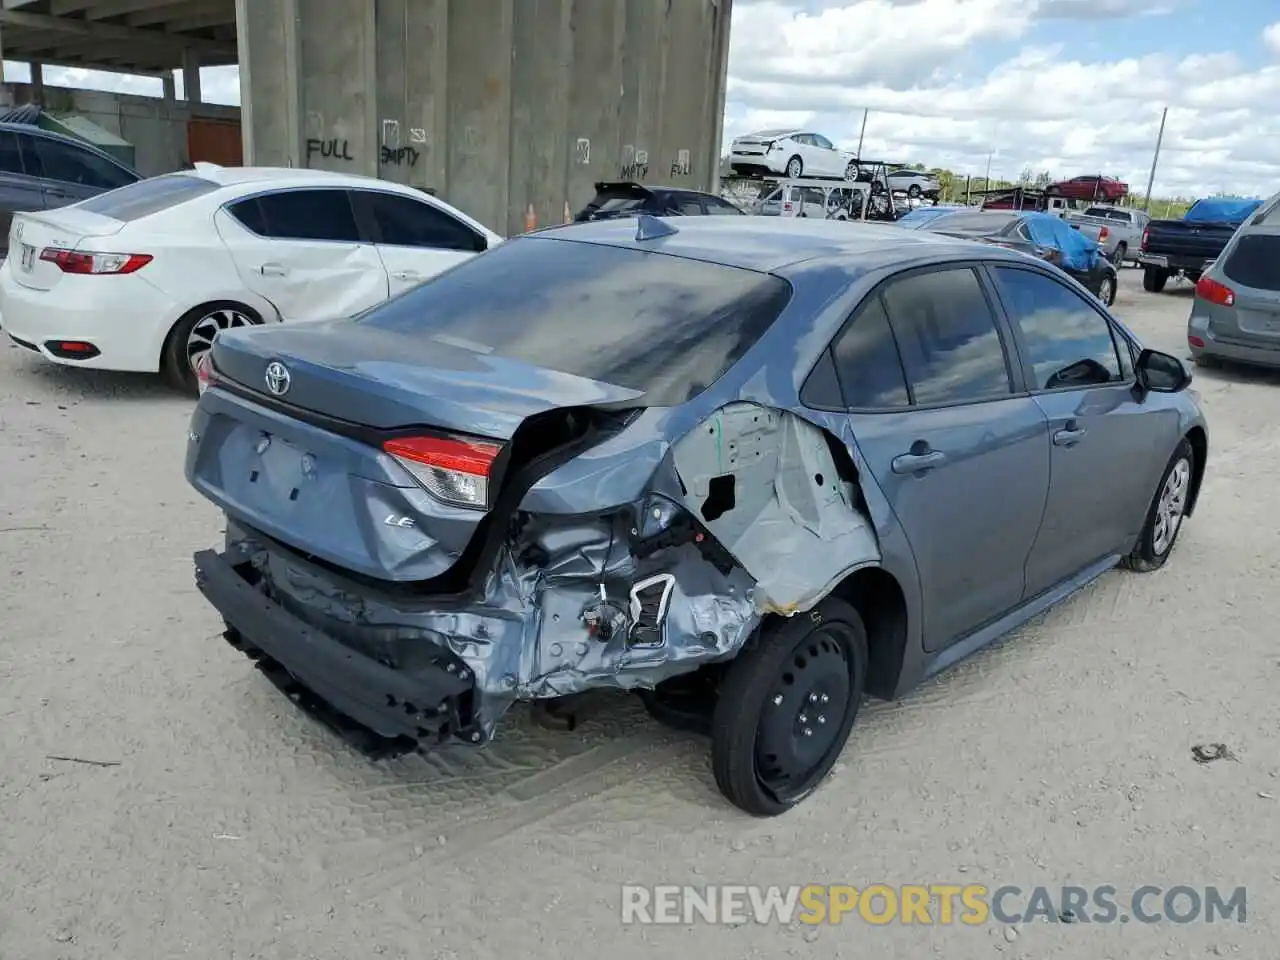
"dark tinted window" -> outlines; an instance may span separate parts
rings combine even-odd
[[[34,141],[35,152],[38,157],[45,178],[108,190],[135,182],[138,178],[107,159],[69,144],[38,136]]]
[[[44,173],[42,165],[35,146],[36,136],[29,134],[17,133],[17,138],[23,166],[27,175],[43,177]]]
[[[1046,276],[1030,271],[997,266],[996,271],[1012,317],[1021,329],[1034,375],[1033,389],[1051,389],[1116,382],[1124,380],[1109,323],[1087,300],[1068,287]]]
[[[8,131],[0,131],[0,173],[21,174],[25,172],[23,166],[16,134]]]
[[[722,199],[709,196],[704,199],[706,207],[706,212],[710,215],[722,215],[739,216],[743,215],[743,211],[734,205]]]
[[[780,278],[751,271],[631,249],[537,237],[522,237],[506,242],[361,315],[356,321],[374,327],[415,334],[436,342],[643,391],[655,406],[684,402],[720,377],[769,327],[790,298],[790,286]]]
[[[1245,286],[1265,290],[1280,290],[1280,235],[1263,233],[1246,233],[1240,237],[1235,247],[1223,265],[1223,273],[1227,278]]]
[[[1008,394],[1011,389],[1004,353],[992,312],[974,272],[966,267],[919,274],[894,282],[885,290],[884,301],[916,404],[976,401]]]
[[[909,398],[901,360],[881,300],[877,297],[863,308],[834,344],[833,351],[836,369],[847,406],[854,408],[895,408],[909,405]]]
[[[370,191],[358,191],[352,195],[366,207],[378,231],[379,242],[390,245],[475,252],[479,248],[480,236],[469,227],[450,215],[428,204],[393,194]]]
[[[80,209],[122,221],[130,221],[142,218],[219,189],[218,184],[201,178],[185,174],[171,174],[137,182],[96,196],[80,203]]]
[[[669,204],[678,214],[686,216],[703,216],[704,212],[700,198],[684,195],[685,196],[678,195],[671,198]]]
[[[233,215],[252,231],[266,237],[283,239],[361,242],[347,191],[339,189],[305,189],[279,192],[241,201],[230,208]]]

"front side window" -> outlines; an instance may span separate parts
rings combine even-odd
[[[423,338],[445,350],[465,350],[639,391],[647,404],[660,406],[684,403],[722,376],[767,331],[792,296],[788,282],[770,274],[635,249],[529,235],[510,240],[439,275],[356,318],[357,323]],[[583,398],[593,394],[589,385],[583,385]]]
[[[832,350],[837,375],[846,407],[860,409],[891,409],[908,406],[909,398],[901,358],[881,299],[877,296],[866,304],[834,343]]]
[[[23,175],[25,172],[19,147],[17,134],[7,131],[0,131],[0,173]]]
[[[280,191],[240,201],[230,207],[232,215],[255,234],[274,239],[347,242],[362,242],[348,193],[342,189],[327,188]]]
[[[890,283],[882,296],[900,353],[915,404],[974,402],[1010,395],[1011,387],[1005,354],[993,313],[974,270],[967,268],[951,268],[913,275]]]
[[[1037,272],[1009,267],[993,267],[1013,320],[1021,330],[1033,371],[1032,390],[1060,389],[1123,382],[1124,378],[1110,324],[1086,299],[1065,285]]]
[[[467,225],[432,205],[395,194],[375,191],[356,191],[352,196],[369,214],[378,232],[379,243],[388,245],[458,251],[474,252],[479,249],[480,236]]]

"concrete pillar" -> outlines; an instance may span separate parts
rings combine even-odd
[[[44,90],[43,85],[43,67],[42,63],[36,62],[29,63],[30,75],[31,101],[35,103],[42,103]]]
[[[308,166],[377,176],[429,189],[501,232],[518,233],[531,203],[539,224],[560,222],[566,202],[575,211],[590,198],[595,180],[624,178],[713,189],[718,176],[731,0],[377,0],[237,0],[245,163]]]
[[[166,71],[162,77],[163,97],[164,101],[171,103],[176,100],[176,85],[174,73],[171,71]]]
[[[199,51],[189,48],[184,50],[183,61],[184,97],[189,103],[202,103]]]

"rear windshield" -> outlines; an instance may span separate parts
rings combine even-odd
[[[791,285],[774,275],[633,249],[536,237],[510,240],[357,317],[357,323],[414,335],[643,392],[649,405],[674,405],[690,400],[726,372],[766,331],[790,299]]]
[[[929,229],[941,232],[971,235],[985,235],[994,233],[1002,229],[1017,218],[1017,214],[996,213],[959,213],[939,217],[929,225]]]
[[[1236,283],[1256,289],[1275,291],[1280,290],[1280,235],[1261,233],[1247,233],[1240,237],[1237,245],[1223,265],[1223,273]]]
[[[169,174],[141,181],[100,194],[79,204],[80,209],[121,221],[137,220],[218,189],[219,185],[211,181],[187,174]]]

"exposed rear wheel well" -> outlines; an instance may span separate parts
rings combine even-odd
[[[880,567],[866,567],[854,572],[833,591],[832,595],[852,605],[862,617],[867,632],[868,646],[868,674],[865,692],[878,699],[890,699],[897,685],[904,657],[907,637],[907,612],[903,591],[894,577]]]
[[[1186,434],[1186,439],[1190,443],[1193,453],[1193,470],[1191,488],[1184,515],[1190,516],[1194,510],[1198,498],[1207,458],[1207,437],[1203,429],[1199,427],[1194,427]]]

